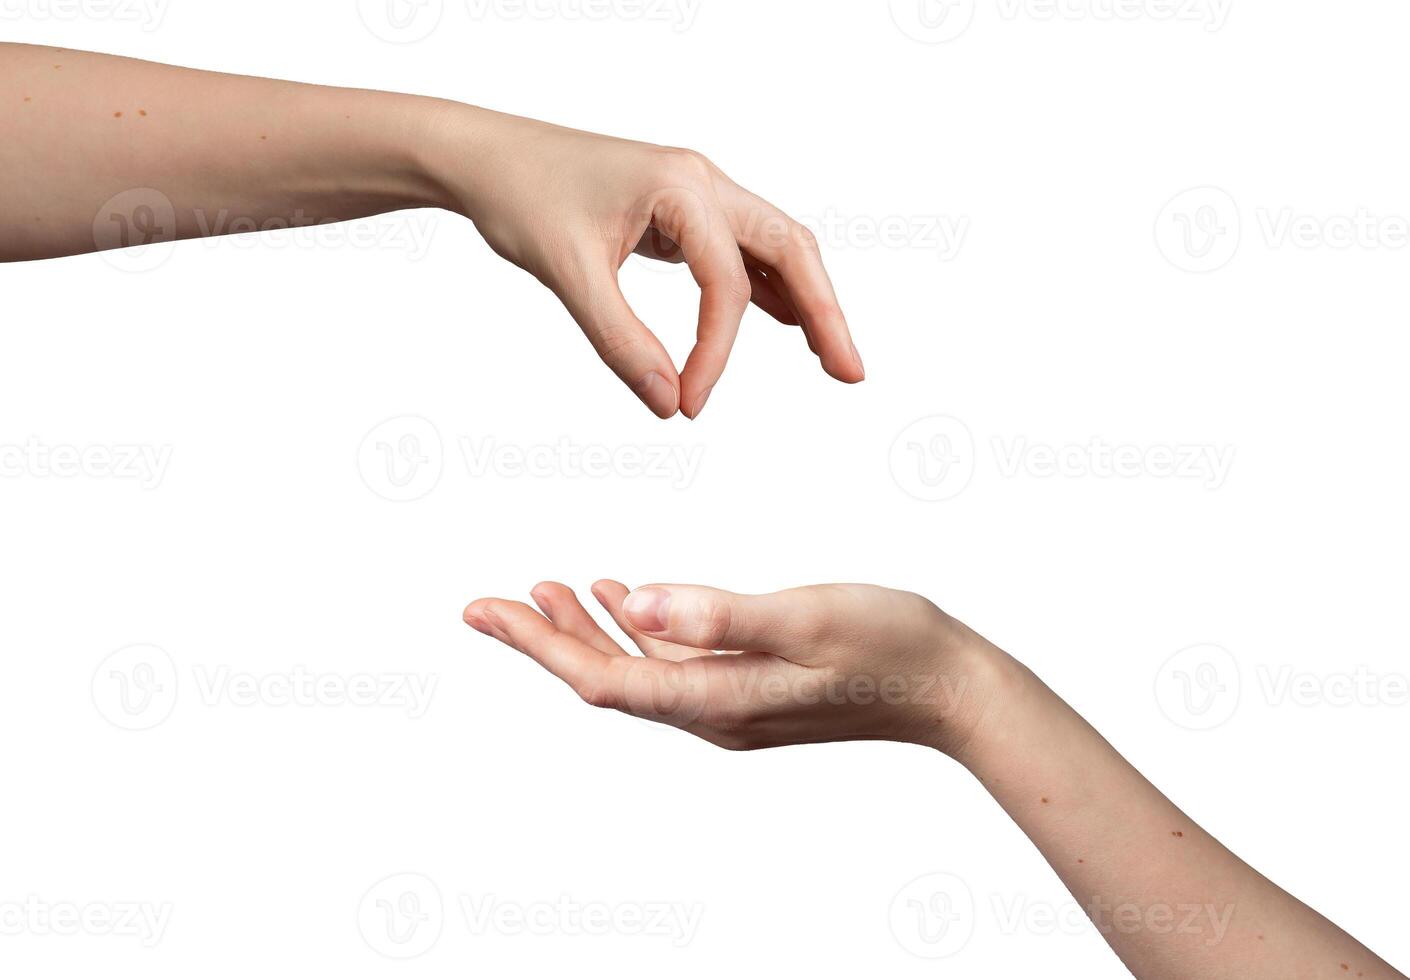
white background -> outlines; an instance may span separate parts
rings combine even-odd
[[[0,325],[0,612],[4,619],[0,733],[5,749],[0,957],[6,975],[142,977],[312,973],[337,976],[766,975],[966,977],[1125,975],[1039,856],[963,770],[917,747],[862,744],[735,754],[586,705],[532,663],[462,625],[462,605],[481,594],[521,596],[540,578],[696,581],[748,592],[836,579],[921,590],[1033,666],[1187,811],[1254,865],[1404,967],[1406,652],[1405,306],[1410,8],[1373,2],[1166,4],[1072,0],[1055,15],[1006,0],[923,20],[918,2],[733,2],[596,8],[559,0],[535,8],[446,0],[439,19],[391,29],[375,4],[173,0],[152,15],[9,0],[3,37],[253,74],[438,94],[594,130],[702,149],[737,179],[817,227],[870,377],[853,389],[826,380],[797,334],[751,311],[729,370],[700,422],[656,422],[600,364],[550,294],[491,254],[466,222],[425,212],[383,218],[301,242],[286,236],[185,243],[151,261],[127,253],[5,267]],[[627,293],[679,356],[689,347],[695,298],[688,275],[630,262]],[[431,688],[427,704],[290,703],[278,683],[303,672],[333,683],[410,678]],[[594,477],[554,454],[523,474],[502,453],[557,446],[683,453],[699,470],[641,469],[628,454]],[[34,448],[165,453],[146,485],[117,468],[64,477],[34,459]],[[123,911],[131,903],[169,914],[161,934],[45,928],[36,907]],[[660,902],[701,915],[689,943],[631,926]],[[464,915],[486,902],[539,915],[520,935]],[[575,926],[572,910],[610,906],[626,919],[607,932]],[[1108,449],[1136,461],[1119,476],[1101,463]],[[231,677],[266,682],[249,705]],[[1221,472],[1167,463],[1232,458]]]

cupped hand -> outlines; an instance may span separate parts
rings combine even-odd
[[[588,703],[673,725],[727,749],[752,749],[782,745],[860,739],[880,739],[928,744],[954,755],[967,744],[985,711],[996,648],[917,594],[864,585],[813,586],[766,595],[741,595],[698,586],[652,585],[630,592],[623,584],[605,579],[593,585],[594,596],[644,656],[632,656],[603,630],[566,585],[543,582],[530,593],[541,612],[521,602],[486,597],[469,604],[463,616],[469,625],[524,653],[571,686]]]
[[[698,416],[725,368],[745,309],[751,301],[785,324],[799,326],[826,373],[843,382],[861,382],[865,373],[811,231],[737,184],[699,153],[601,136],[516,117],[478,110],[456,129],[469,127],[454,144],[481,147],[471,157],[441,169],[455,208],[469,215],[495,252],[534,275],[558,296],[606,363],[659,417]],[[619,288],[617,272],[632,252],[671,262],[686,262],[701,291],[696,344],[679,373],[658,337],[637,318]]]

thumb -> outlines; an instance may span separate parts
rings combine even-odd
[[[800,639],[815,630],[817,617],[813,604],[799,601],[799,591],[761,595],[742,595],[699,586],[651,585],[634,590],[624,600],[623,611],[627,620],[634,628],[653,637],[704,650],[759,651],[783,654]]]

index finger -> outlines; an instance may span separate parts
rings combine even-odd
[[[699,415],[725,368],[743,316],[752,296],[752,286],[727,216],[717,202],[685,188],[675,188],[664,193],[653,208],[652,223],[679,245],[684,259],[701,290],[697,340],[681,372],[681,411],[692,420]]]

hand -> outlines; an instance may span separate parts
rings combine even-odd
[[[650,586],[631,592],[621,583],[604,580],[593,585],[594,596],[645,656],[631,656],[602,630],[568,587],[542,582],[531,593],[542,614],[523,603],[499,599],[477,599],[463,613],[467,624],[526,654],[568,684],[588,703],[671,724],[727,749],[751,749],[790,744],[862,739],[917,742],[955,755],[968,743],[983,715],[989,694],[990,663],[1003,654],[919,595],[863,585],[814,586],[756,597],[694,586]]]
[[[662,419],[681,411],[690,418],[698,416],[723,372],[745,310],[751,300],[782,323],[800,327],[828,374],[847,383],[861,382],[865,373],[811,232],[767,202],[740,187],[698,153],[601,136],[457,105],[448,125],[450,150],[436,169],[452,200],[448,205],[470,217],[495,252],[534,275],[559,297],[608,366]],[[687,263],[701,291],[697,341],[680,374],[660,341],[635,315],[619,289],[617,271],[634,251],[652,258]]]

